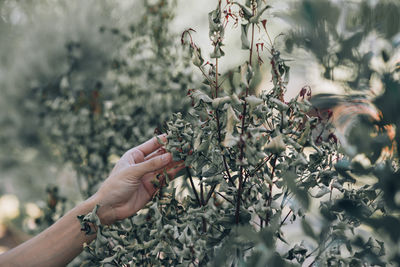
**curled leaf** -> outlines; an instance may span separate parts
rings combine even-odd
[[[226,133],[225,138],[223,142],[223,145],[227,147],[231,147],[236,144],[238,140],[233,135],[234,128],[237,123],[241,121],[237,118],[237,117],[232,107],[233,106],[229,106],[227,110],[227,118]]]
[[[250,49],[250,43],[247,36],[248,32],[248,28],[249,24],[242,24],[241,27],[241,35],[242,49],[246,50]]]
[[[283,136],[281,135],[279,135],[275,137],[271,139],[271,140],[265,147],[265,149],[273,153],[279,154],[284,151],[286,150],[286,145],[283,140]]]

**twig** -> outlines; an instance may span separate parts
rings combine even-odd
[[[193,191],[197,201],[200,207],[201,205],[202,207],[202,204],[199,197],[196,189],[195,188],[192,176],[188,167],[186,167],[186,171],[190,181],[192,188]]]
[[[227,201],[233,205],[234,205],[234,202],[233,202],[224,196],[219,192],[216,191],[217,194]]]
[[[272,163],[272,167],[271,178],[270,178],[272,182],[274,174],[276,165],[277,157],[279,156],[275,156]],[[268,207],[270,207],[272,202],[272,184],[270,184],[269,187],[270,192],[268,202]],[[266,220],[266,227],[269,223],[269,213],[267,213]]]
[[[290,210],[287,214],[283,220],[280,224],[281,227],[285,222],[286,220],[292,212],[292,210]]]

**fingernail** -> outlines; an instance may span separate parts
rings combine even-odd
[[[165,153],[167,154],[163,154],[162,157],[162,161],[165,163],[167,163],[171,161],[172,157],[170,153]]]

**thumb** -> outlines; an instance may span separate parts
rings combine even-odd
[[[172,155],[169,153],[165,153],[165,154],[154,157],[148,160],[138,164],[134,165],[135,173],[138,177],[141,177],[147,173],[155,171],[167,166],[172,160]]]

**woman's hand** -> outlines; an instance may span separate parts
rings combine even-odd
[[[109,176],[101,186],[97,193],[92,197],[94,202],[99,204],[98,215],[103,224],[111,224],[118,220],[131,216],[145,206],[146,203],[150,200],[157,190],[150,181],[156,179],[157,174],[162,174],[165,170],[170,178],[174,177],[185,165],[181,162],[173,162],[171,154],[166,152],[156,138],[152,139],[126,152],[117,163]],[[166,135],[162,135],[158,137],[164,142],[166,142]]]
[[[81,231],[81,225],[77,219],[78,215],[86,214],[92,210],[96,204],[100,205],[97,214],[103,224],[109,224],[132,215],[142,208],[149,201],[156,191],[151,182],[157,175],[165,170],[172,179],[178,171],[184,167],[182,162],[172,162],[171,155],[164,150],[155,137],[145,143],[126,152],[118,162],[111,173],[96,194],[70,211],[50,227],[30,240],[7,252],[0,255],[0,266],[65,266],[82,251],[82,244],[91,242],[97,235],[88,235]],[[158,137],[165,143],[166,135]]]

